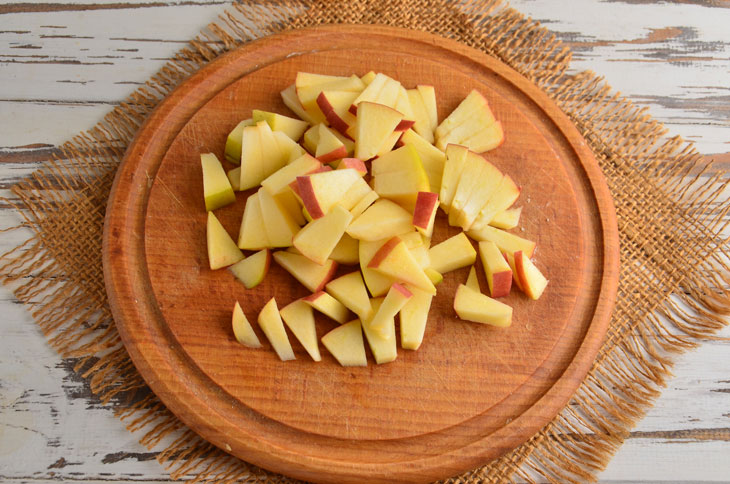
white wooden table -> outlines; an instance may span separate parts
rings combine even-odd
[[[81,130],[92,127],[107,111],[156,71],[176,50],[224,9],[226,1],[128,0],[75,0],[57,4],[34,0],[29,3],[0,3],[0,194],[7,196],[13,182],[37,168],[35,160],[45,158],[59,144]],[[730,1],[715,0],[691,2],[638,0],[586,1],[515,0],[511,4],[558,33],[575,51],[574,67],[603,73],[611,85],[645,106],[673,132],[696,142],[700,152],[713,156],[720,165],[730,165]],[[37,483],[55,481],[114,482],[146,482],[169,481],[168,475],[115,417],[91,395],[87,384],[70,371],[71,362],[63,361],[49,348],[24,307],[16,303],[7,288],[0,289],[1,336],[0,341],[0,481]],[[679,359],[674,377],[656,404],[600,477],[602,482],[730,482],[730,342],[711,341]],[[22,233],[1,234],[0,248],[3,252],[22,241]],[[16,224],[18,218],[4,204],[0,208],[0,228]]]

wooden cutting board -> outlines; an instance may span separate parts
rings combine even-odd
[[[539,431],[565,405],[592,364],[605,335],[615,297],[618,275],[618,239],[613,205],[601,171],[583,139],[565,115],[538,88],[499,61],[457,43],[424,33],[376,26],[329,26],[268,37],[225,55],[192,76],[158,107],[143,126],[118,172],[108,206],[103,250],[107,292],[121,336],[138,370],[169,409],[204,438],[235,456],[285,475],[318,482],[422,482],[447,477],[481,465],[509,451]],[[485,156],[521,184],[522,228],[515,233],[538,242],[534,260],[551,281],[541,300],[534,302],[516,290],[504,301],[514,307],[513,325],[506,330],[458,320],[451,306],[456,286],[466,280],[468,267],[446,274],[433,303],[424,342],[418,351],[399,350],[396,362],[362,368],[343,368],[322,348],[323,360],[315,364],[295,341],[296,361],[282,363],[256,327],[265,348],[254,350],[238,345],[231,331],[231,311],[238,300],[252,322],[267,299],[275,295],[280,308],[308,292],[275,263],[261,286],[247,291],[228,271],[208,269],[199,153],[215,152],[222,161],[226,134],[255,108],[288,113],[278,94],[302,71],[338,75],[363,74],[370,70],[386,73],[409,87],[431,83],[436,89],[441,120],[475,87],[484,94],[504,127],[506,142]],[[235,239],[248,192],[238,193],[236,203],[215,212]],[[439,217],[434,243],[458,232]],[[317,324],[320,338],[337,324],[322,317]],[[340,274],[357,269],[344,266]]]

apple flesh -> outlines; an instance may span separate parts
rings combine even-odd
[[[394,109],[384,105],[370,102],[360,102],[357,111],[357,119],[355,127],[356,134],[355,157],[364,160],[368,160],[377,155],[383,144],[387,142],[402,119],[403,115]]]
[[[424,138],[412,130],[406,130],[401,136],[398,143],[402,145],[409,145],[413,146],[418,154],[429,181],[430,191],[435,193],[439,193],[446,160],[446,156],[444,152],[435,147]]]
[[[299,232],[300,228],[293,216],[289,213],[279,200],[273,197],[267,190],[262,188],[258,191],[264,228],[269,242],[269,247],[286,247],[291,246],[294,236]]]
[[[207,249],[210,269],[214,270],[229,266],[243,259],[244,256],[226,230],[212,212],[208,212],[206,236],[207,238]]]
[[[385,327],[383,331],[385,337],[371,327],[371,321],[363,319],[362,328],[373,356],[377,364],[382,364],[394,361],[397,357],[397,346],[395,334],[395,322],[394,317],[390,317],[385,323]],[[385,298],[375,298],[370,301],[373,308],[373,318],[378,314]]]
[[[325,120],[323,115],[319,112],[312,114],[308,113],[301,104],[297,96],[295,83],[280,92],[281,97],[285,105],[302,120],[312,125],[322,122]]]
[[[471,266],[465,285],[470,288],[478,292],[481,292],[475,268],[475,266]],[[501,258],[501,253],[500,256]],[[511,281],[511,276],[510,279]]]
[[[416,89],[409,89],[407,93],[415,121],[412,129],[430,144],[434,142],[433,130],[430,117],[420,92]]]
[[[326,291],[350,310],[354,312],[362,320],[368,320],[372,314],[372,309],[369,297],[361,274],[358,270],[340,277],[329,282],[326,286]]]
[[[352,214],[340,205],[335,205],[329,213],[321,218],[313,220],[300,230],[292,239],[292,245],[298,249],[303,255],[320,265],[325,263],[342,237],[347,227],[352,219]]]
[[[203,188],[205,206],[207,211],[214,210],[229,204],[235,202],[236,198],[234,191],[224,170],[218,158],[212,153],[200,154],[203,179]]]
[[[504,175],[499,185],[495,188],[494,192],[487,203],[483,206],[473,224],[477,228],[482,227],[490,223],[494,216],[510,207],[518,198],[521,190],[512,179],[509,175]]]
[[[273,257],[276,262],[309,290],[314,293],[322,290],[325,285],[333,276],[337,268],[337,262],[329,260],[323,265],[317,264],[301,254],[297,254],[285,251],[278,251],[273,253]]]
[[[433,296],[427,292],[413,287],[408,287],[408,289],[413,295],[406,303],[400,311],[400,329],[401,345],[403,349],[416,350],[421,346],[427,324],[429,312]]]
[[[459,144],[479,153],[495,148],[501,144],[504,138],[504,134],[500,123],[495,118],[485,98],[476,90],[472,90],[469,94],[460,104],[435,130],[436,146],[440,149],[445,149],[448,144]]]
[[[481,156],[469,151],[467,155],[467,159],[454,195],[449,212],[449,223],[468,230],[484,208],[499,190],[502,185],[504,177],[503,173],[492,164]]]
[[[438,272],[442,274],[464,267],[471,265],[476,261],[476,252],[471,243],[464,233],[460,233],[430,248],[429,253],[431,261],[431,267]]]
[[[354,100],[358,97],[359,93],[350,91],[322,91],[316,99],[317,104],[331,127],[343,135],[349,137],[348,131],[354,126],[356,119],[354,115],[348,111]]]
[[[350,314],[348,308],[336,299],[326,292],[320,291],[302,299],[302,301],[309,305],[318,311],[339,323],[343,324],[349,320]]]
[[[296,181],[299,195],[305,208],[313,219],[317,219],[322,217],[329,212],[332,207],[344,198],[351,186],[361,177],[358,172],[353,169],[345,169],[341,170],[335,170],[317,173],[305,176],[299,176]]]
[[[462,284],[457,289],[454,301],[454,309],[459,317],[463,320],[501,327],[507,327],[511,325],[512,319],[512,308],[507,305],[489,297]]]
[[[296,300],[280,310],[280,315],[286,325],[294,335],[314,361],[321,361],[321,356],[318,345],[315,322],[312,307],[301,300]]]
[[[437,193],[420,191],[417,195],[413,216],[413,224],[420,233],[429,238],[432,236],[436,214],[439,204]]]
[[[548,281],[541,272],[527,256],[520,251],[514,253],[515,267],[523,290],[527,296],[534,300],[539,299],[548,284]]]
[[[410,284],[433,294],[437,292],[430,280],[401,239],[397,237],[393,237],[384,244],[373,257],[368,264],[368,268],[375,270],[398,281]]]
[[[356,170],[361,176],[365,176],[368,172],[367,167],[363,161],[357,158],[343,158],[338,165],[336,169],[344,169],[351,168]]]
[[[373,317],[366,325],[375,332],[382,338],[389,339],[392,335],[389,327],[389,323],[413,295],[412,292],[407,289],[399,283],[394,283],[391,287],[381,305]]]
[[[535,247],[535,242],[522,238],[514,234],[487,225],[481,228],[477,229],[472,228],[468,233],[471,238],[477,241],[491,241],[495,243],[501,252],[506,252],[513,254],[518,251],[522,251],[528,258],[532,257]]]
[[[286,333],[278,308],[275,298],[272,297],[262,309],[258,316],[258,323],[277,354],[281,361],[287,361],[296,359]]]
[[[386,294],[393,283],[398,281],[368,267],[368,265],[374,256],[378,251],[389,239],[383,239],[375,241],[359,241],[359,252],[360,266],[363,278],[368,290],[373,297],[383,296]]]
[[[228,268],[238,280],[242,282],[247,289],[251,289],[259,285],[265,277],[270,267],[271,253],[269,249],[263,249],[250,256],[243,259]]]
[[[252,113],[253,122],[266,121],[272,130],[282,132],[288,136],[292,141],[298,141],[308,126],[308,122],[289,117],[276,113],[259,110],[254,109]]]
[[[236,302],[234,308],[232,316],[232,327],[234,334],[234,336],[239,343],[250,348],[259,348],[262,346],[250,323],[243,312],[239,302]]]
[[[238,238],[238,246],[240,249],[253,250],[257,250],[269,247],[270,243],[265,228],[259,198],[259,192],[250,195],[246,201]]]
[[[507,230],[512,229],[518,226],[522,210],[522,207],[514,207],[503,211],[494,216],[494,218],[488,224],[499,229]]]
[[[335,247],[330,254],[329,258],[335,261],[339,264],[346,265],[356,265],[359,261],[359,242],[346,233],[344,233]]]
[[[510,293],[513,276],[511,268],[495,244],[491,241],[479,242],[479,253],[487,280],[490,292],[492,298],[504,297]]]
[[[243,127],[255,125],[253,118],[240,121],[229,134],[226,141],[224,152],[225,159],[234,164],[239,165],[241,160]]]
[[[349,235],[358,240],[373,241],[408,232],[413,230],[412,223],[412,215],[406,210],[392,201],[384,199],[379,199],[351,222],[346,231]]]
[[[315,155],[318,160],[323,163],[329,163],[345,157],[347,156],[347,149],[344,144],[328,127],[323,124],[319,124],[319,134],[315,152]]]
[[[322,343],[341,365],[346,367],[351,366],[367,366],[367,362],[360,320],[356,319],[340,326],[334,329],[321,338]]]
[[[454,196],[456,192],[462,172],[466,164],[467,160],[468,149],[462,146],[451,144],[447,146],[445,151],[446,155],[439,196],[441,201],[441,205],[445,212],[448,213]]]

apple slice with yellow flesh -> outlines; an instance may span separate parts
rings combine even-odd
[[[245,315],[238,301],[236,302],[232,314],[232,327],[234,334],[234,336],[239,343],[250,348],[259,348],[262,346],[251,325]]]
[[[326,286],[326,291],[350,310],[357,314],[362,320],[366,320],[370,318],[372,314],[372,309],[369,297],[361,274],[358,270],[340,277],[329,282]]]
[[[389,139],[400,122],[403,118],[403,115],[394,109],[384,105],[370,102],[361,102],[358,106],[355,133],[355,157],[364,160],[368,160],[374,157],[379,151],[385,142]]]
[[[322,91],[317,98],[316,102],[331,127],[343,135],[348,136],[348,131],[355,123],[356,117],[348,110],[354,100],[358,97],[359,93],[350,91]]]
[[[316,149],[319,138],[319,128],[322,124],[321,123],[309,127],[305,132],[303,136],[302,143],[304,147],[310,154],[315,155],[316,153]]]
[[[442,207],[446,213],[449,213],[449,209],[458,186],[461,175],[467,161],[468,149],[462,146],[450,144],[446,148],[446,157],[439,195]]]
[[[238,238],[238,246],[240,249],[253,250],[257,250],[271,246],[265,228],[259,197],[259,192],[250,195],[246,201]]]
[[[372,205],[379,199],[379,195],[375,191],[371,190],[360,199],[350,211],[352,214],[354,219],[358,218],[363,213]]]
[[[205,206],[207,211],[214,210],[234,202],[236,199],[235,194],[226,174],[218,158],[212,153],[200,154],[203,180],[203,187]]]
[[[381,305],[372,318],[366,325],[381,337],[389,340],[393,335],[389,327],[395,316],[414,294],[399,283],[393,283]]]
[[[240,191],[240,166],[236,167],[236,168],[229,170],[226,174],[233,190],[236,191]]]
[[[371,241],[378,240],[408,232],[413,230],[412,221],[412,215],[399,205],[389,200],[383,199],[379,199],[374,203],[358,217],[351,222],[346,231],[349,235],[359,240]]]
[[[439,193],[446,160],[446,154],[434,146],[418,134],[412,130],[406,130],[400,138],[399,143],[403,145],[412,145],[418,153],[424,169],[429,180],[430,191]]]
[[[507,327],[511,325],[513,312],[511,307],[470,288],[465,285],[461,284],[457,289],[454,301],[454,309],[459,317],[463,320],[501,327]]]
[[[347,156],[347,149],[340,139],[326,126],[323,124],[319,124],[319,134],[315,154],[316,158],[323,163],[329,163]]]
[[[424,105],[429,116],[431,129],[435,130],[438,124],[438,118],[436,97],[434,85],[417,85],[416,88],[421,95]]]
[[[465,285],[470,288],[476,291],[481,292],[476,272],[475,266],[471,266]],[[501,258],[501,253],[500,256]]]
[[[476,259],[476,252],[471,243],[464,233],[463,231],[430,248],[429,252],[432,268],[442,274],[473,264]]]
[[[491,298],[506,297],[510,293],[513,276],[511,268],[495,244],[490,241],[479,242],[479,250],[480,256],[489,287]]]
[[[353,183],[348,191],[337,204],[348,210],[350,210],[367,195],[373,191],[369,184],[362,178],[361,178]]]
[[[258,323],[277,354],[281,361],[287,361],[296,359],[284,327],[275,298],[272,297],[261,310],[258,316]]]
[[[366,86],[370,84],[375,78],[376,77],[376,73],[374,71],[370,71],[362,76],[361,75],[361,79],[365,84]]]
[[[287,247],[292,245],[293,238],[301,229],[293,217],[282,205],[280,201],[275,198],[265,189],[261,189],[258,191],[264,225],[270,247]]]
[[[302,226],[306,224],[306,222],[301,209],[302,208],[298,198],[291,189],[287,188],[287,189],[278,194],[274,195],[275,199],[291,218],[297,226]]]
[[[514,253],[506,251],[503,251],[502,254],[505,260],[508,264],[513,275],[513,282],[518,288],[524,292],[524,288],[519,276],[519,274],[516,268]]]
[[[401,345],[403,349],[417,350],[421,345],[427,324],[429,311],[433,297],[433,295],[420,289],[408,286],[407,288],[413,295],[407,302],[400,311],[400,329]]]
[[[267,191],[273,195],[279,194],[287,188],[289,184],[295,181],[297,177],[312,173],[323,165],[318,160],[310,155],[305,153],[295,160],[276,171],[261,182],[261,184]]]
[[[512,229],[518,226],[522,210],[522,207],[514,207],[503,211],[494,216],[494,218],[488,224],[499,229],[507,230]]]
[[[420,233],[429,238],[432,236],[436,213],[439,205],[438,196],[436,193],[425,191],[420,191],[417,195],[413,216],[413,224]]]
[[[398,281],[410,284],[435,295],[436,290],[433,284],[408,249],[401,239],[396,236],[387,241],[373,257],[368,264],[368,268],[375,270]]]
[[[305,149],[295,141],[291,139],[288,135],[280,131],[272,131],[272,135],[276,141],[282,154],[282,157],[285,161],[285,165],[297,159],[306,153]]]
[[[389,77],[381,73],[377,73],[370,81],[362,92],[358,95],[349,108],[351,114],[356,114],[358,105],[362,102],[376,102],[378,95],[389,79]]]
[[[365,89],[365,85],[358,76],[343,77],[337,76],[328,76],[299,72],[295,81],[297,96],[301,104],[306,111],[310,113],[315,112],[321,112],[317,104],[317,99],[320,93],[324,91],[347,91],[360,93]]]
[[[446,141],[448,136],[456,129],[469,124],[476,119],[480,125],[483,124],[490,125],[497,121],[488,105],[486,98],[477,91],[473,89],[461,102],[435,129],[435,138],[438,146],[441,150],[449,143],[460,143],[457,141]],[[444,141],[442,146],[439,142]]]
[[[234,264],[245,257],[223,226],[212,212],[208,212],[207,225],[207,249],[210,269],[214,270]]]
[[[345,169],[317,173],[306,176],[301,176],[297,177],[297,185],[299,194],[304,206],[313,219],[317,219],[322,217],[328,213],[332,207],[343,199],[353,184],[362,177],[353,169]]]
[[[535,247],[535,242],[522,238],[516,235],[488,225],[478,229],[473,228],[467,232],[471,238],[477,241],[491,241],[495,243],[501,252],[506,252],[513,254],[518,251],[524,252],[527,257],[532,257]]]
[[[323,265],[319,265],[301,254],[297,254],[285,251],[278,251],[273,253],[273,257],[276,262],[309,290],[314,293],[323,289],[325,285],[334,275],[337,268],[337,262],[329,260]]]
[[[431,145],[434,140],[433,130],[431,126],[431,122],[429,114],[418,89],[411,89],[406,91],[414,117],[414,124],[412,129]]]
[[[450,143],[462,145],[477,153],[481,153],[488,150],[484,147],[491,149],[499,145],[503,140],[503,134],[500,123],[496,121],[493,114],[488,107],[484,110],[478,111],[460,125],[455,127],[444,136],[436,138],[436,145],[440,150]],[[485,140],[489,142],[485,145]]]
[[[302,301],[309,305],[318,311],[339,323],[343,324],[349,320],[350,312],[343,304],[326,292],[320,291],[302,299]]]
[[[389,199],[409,210],[414,209],[418,192],[426,192],[430,190],[428,179],[415,149],[409,144],[377,159],[372,163],[373,171],[373,188],[381,197]],[[396,171],[377,170],[378,162],[385,159],[397,159],[402,168]]]
[[[363,161],[357,158],[343,158],[338,165],[336,169],[346,169],[351,168],[356,170],[361,176],[365,176],[368,172],[367,167]]]
[[[385,141],[376,154],[376,157],[379,157],[391,152],[398,143],[402,135],[402,131],[394,131]]]
[[[251,126],[255,124],[252,118],[243,120],[238,123],[229,134],[227,137],[224,152],[225,159],[234,164],[240,165],[241,160],[243,128],[247,126]]]
[[[429,267],[424,269],[424,272],[434,285],[435,286],[443,282],[443,275],[431,267]]]
[[[454,224],[466,229],[470,228],[479,215],[481,210],[488,204],[489,200],[495,197],[503,183],[504,177],[503,173],[487,160],[480,156],[470,151],[467,156],[467,160],[471,160],[473,169],[468,175],[466,170],[462,173],[449,216],[450,220],[455,215]],[[465,186],[464,196],[460,199],[460,190]],[[476,184],[470,181],[476,179]]]
[[[265,178],[263,165],[264,161],[259,133],[259,129],[257,125],[245,126],[242,133],[242,152],[240,162],[241,167],[239,185],[239,190],[245,190],[257,186]]]
[[[297,96],[295,83],[280,92],[281,97],[285,105],[302,120],[312,125],[326,121],[324,116],[321,112],[311,113],[307,112],[301,104]]]
[[[280,309],[280,315],[286,325],[294,335],[314,361],[321,361],[321,356],[318,345],[315,322],[312,307],[302,300],[297,300]]]
[[[373,297],[377,297],[385,295],[393,283],[397,282],[397,280],[380,273],[373,269],[367,267],[374,256],[378,251],[389,239],[383,239],[374,241],[359,241],[359,253],[360,265],[363,278],[368,290]]]
[[[397,346],[395,334],[395,322],[394,317],[390,317],[385,323],[385,327],[384,331],[386,336],[383,336],[372,328],[369,320],[362,320],[362,328],[371,351],[377,364],[382,364],[394,361],[397,357]],[[371,303],[373,310],[373,319],[380,310],[384,301],[383,297],[371,299]]]
[[[521,190],[512,179],[509,175],[504,175],[500,183],[495,189],[492,195],[485,205],[481,209],[472,226],[478,228],[488,224],[499,213],[512,206],[519,196]]]
[[[485,152],[499,147],[504,141],[504,131],[500,121],[497,121],[492,124],[475,132],[469,137],[461,141],[461,143],[478,153]]]
[[[344,232],[340,240],[330,254],[329,258],[335,261],[339,264],[348,265],[354,265],[359,263],[359,242]]]
[[[346,228],[352,219],[352,214],[340,205],[335,205],[329,213],[323,217],[310,222],[300,230],[293,236],[292,245],[298,249],[302,254],[318,264],[324,264],[345,232]]]
[[[514,253],[515,267],[523,290],[531,299],[535,300],[539,299],[548,284],[548,281],[541,272],[527,256],[523,252],[519,251]]]
[[[367,366],[367,362],[361,324],[359,319],[355,319],[334,329],[322,337],[322,343],[341,365],[346,367],[351,366]]]
[[[404,116],[404,117],[396,128],[395,131],[405,131],[408,129],[412,128],[415,123],[415,117],[407,91],[402,85],[400,85],[394,106],[392,106]]]
[[[252,289],[261,283],[269,270],[271,258],[271,254],[269,249],[263,249],[250,256],[243,259],[228,268],[238,280],[242,282],[247,289]]]
[[[285,133],[291,140],[298,141],[301,137],[308,126],[308,122],[289,117],[276,113],[254,109],[252,113],[253,122],[257,123],[260,121],[266,121],[272,130]]]

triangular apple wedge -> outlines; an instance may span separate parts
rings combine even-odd
[[[433,295],[427,292],[417,288],[407,286],[409,290],[413,295],[403,307],[400,311],[400,329],[401,345],[403,349],[417,350],[422,343],[428,319],[428,315],[433,297]]]
[[[373,269],[385,275],[405,283],[411,284],[432,294],[435,294],[436,290],[431,281],[420,266],[401,239],[397,237],[393,237],[381,247],[368,264],[368,268]]]
[[[234,334],[234,336],[239,343],[250,348],[259,348],[262,346],[251,325],[245,315],[238,301],[235,304],[232,316],[232,327]]]
[[[355,157],[364,160],[368,160],[374,157],[379,151],[383,145],[393,133],[395,129],[403,118],[403,115],[394,109],[384,105],[370,102],[361,102],[358,106],[357,111]]]
[[[321,338],[321,342],[342,366],[367,366],[367,362],[361,324],[358,318],[334,329]]]
[[[383,326],[382,333],[375,330],[371,327],[371,321],[362,321],[362,328],[373,356],[377,364],[382,364],[394,361],[397,357],[397,344],[395,334],[395,321],[393,316],[392,316],[383,321]],[[373,319],[380,310],[385,298],[375,298],[370,301],[373,308]]]
[[[206,210],[209,211],[217,209],[236,201],[235,194],[226,174],[218,158],[212,153],[200,154],[202,171],[204,199]]]
[[[301,300],[296,300],[280,310],[280,315],[284,322],[314,361],[321,361],[321,356],[318,345],[315,322],[312,307]]]
[[[293,237],[292,245],[298,249],[302,254],[318,264],[324,264],[343,235],[352,218],[352,214],[340,205],[335,205],[329,213],[322,218],[316,219],[309,223],[304,227]]]
[[[226,230],[213,213],[214,212],[208,212],[206,236],[207,236],[207,246],[209,263],[210,269],[214,270],[229,266],[241,260],[244,256]]]
[[[273,253],[273,257],[276,262],[293,276],[298,281],[313,293],[322,290],[327,282],[332,278],[337,268],[337,263],[329,259],[324,265],[317,264],[301,254],[297,254],[285,251],[278,251]]]
[[[287,361],[296,359],[291,346],[280,315],[275,298],[272,297],[262,309],[258,316],[258,321],[259,325],[265,334],[281,361]]]
[[[265,228],[259,197],[259,192],[249,195],[245,206],[237,244],[240,249],[251,250],[258,250],[271,246]]]
[[[463,320],[502,327],[507,327],[511,325],[512,319],[512,308],[507,305],[489,297],[462,284],[457,289],[454,301],[454,309],[459,317]]]
[[[270,249],[264,249],[232,265],[229,269],[238,280],[242,282],[247,289],[252,289],[261,283],[268,272],[270,266],[271,254]]]
[[[359,316],[362,320],[366,320],[371,317],[372,309],[369,297],[361,274],[358,270],[340,277],[329,282],[326,286],[326,291],[339,301],[346,307]]]
[[[392,201],[384,199],[379,199],[374,203],[358,217],[351,222],[345,231],[355,239],[369,241],[378,240],[408,232],[413,230],[412,223],[412,215],[406,210]]]
[[[346,195],[348,191],[355,182],[361,178],[360,174],[353,169],[345,169],[317,173],[305,176],[299,176],[296,181],[299,195],[305,208],[313,219],[317,219],[326,215],[334,205],[340,202]]]

